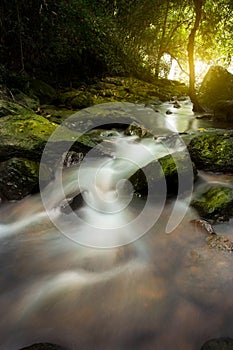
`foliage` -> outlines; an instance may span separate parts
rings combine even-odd
[[[131,75],[148,78],[151,73],[156,77],[160,75],[166,76],[170,68],[172,60],[176,60],[183,71],[187,71],[187,42],[194,20],[194,8],[192,0],[65,0],[14,0],[10,2],[2,0],[0,4],[0,74],[4,75],[7,68],[16,72],[25,71],[30,74],[48,81],[60,82],[65,81],[84,80],[98,76],[111,75]],[[232,56],[232,44],[231,35],[233,28],[232,10],[233,6],[231,0],[203,0],[203,16],[196,34],[195,47],[195,57],[209,63],[220,63],[227,66]]]

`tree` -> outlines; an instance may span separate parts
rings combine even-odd
[[[196,111],[203,111],[203,109],[198,102],[196,94],[195,85],[195,63],[194,58],[195,40],[195,36],[200,24],[202,13],[203,0],[193,0],[194,5],[195,17],[195,21],[188,38],[188,42],[187,49],[188,53],[189,73],[189,95],[191,100],[193,104],[193,110]]]

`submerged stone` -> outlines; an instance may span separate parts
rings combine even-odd
[[[165,178],[167,189],[167,195],[173,195],[178,193],[179,184],[179,180],[178,173],[184,180],[186,176],[190,178],[191,176],[195,182],[197,172],[194,164],[191,170],[192,173],[190,175],[190,169],[187,163],[187,159],[182,153],[177,152],[174,158],[174,155],[168,155],[159,159],[149,164],[145,167],[137,171],[130,179],[133,185],[136,192],[142,195],[146,195],[148,191],[148,184],[153,189],[154,187],[154,194],[156,194],[156,189],[159,190],[160,184]],[[185,185],[183,181],[183,191],[190,190]]]
[[[9,200],[19,200],[36,190],[38,186],[39,170],[39,164],[40,163],[21,158],[13,158],[4,162],[0,163],[0,197]]]
[[[44,118],[32,113],[25,115],[7,116],[0,119],[0,137],[1,141],[0,148],[0,160],[8,159],[14,156],[18,156],[28,158],[35,160],[39,160],[44,147],[50,135],[54,132],[56,128],[56,124],[51,123]]]

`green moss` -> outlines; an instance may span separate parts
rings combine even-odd
[[[213,131],[208,131],[198,134],[190,143],[188,147],[192,161],[196,164],[197,168],[206,170],[226,172],[233,172],[233,135],[232,131],[219,130]]]
[[[39,116],[35,114],[25,114],[27,115],[8,116],[0,119],[0,136],[9,135],[9,133],[12,137],[38,137],[47,140],[49,136],[53,133],[57,126],[55,123],[49,122],[46,118]]]
[[[229,219],[229,217],[233,215],[233,188],[221,185],[213,185],[202,193],[196,198],[192,201],[191,205],[197,210],[201,217],[215,221],[224,221]]]
[[[190,169],[187,163],[187,159],[181,153],[177,153],[173,156],[169,155],[161,158],[157,161],[152,162],[142,169],[139,169],[130,179],[134,187],[135,191],[141,193],[142,195],[147,194],[148,186],[148,180],[150,183],[151,189],[156,188],[159,184],[163,182],[164,176],[166,181],[167,191],[169,195],[173,194],[177,194],[178,190],[179,183],[178,176],[178,171],[181,176],[192,176],[195,182],[197,172],[195,167],[193,164],[193,174],[190,174]],[[186,190],[185,185],[182,189]]]

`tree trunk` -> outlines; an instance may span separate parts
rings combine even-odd
[[[160,72],[161,60],[162,57],[164,53],[164,44],[166,33],[167,26],[168,14],[170,6],[170,0],[166,0],[166,4],[165,11],[164,19],[162,29],[162,33],[160,41],[160,43],[156,60],[155,67],[155,78],[158,78]]]
[[[188,52],[189,74],[189,95],[191,100],[193,104],[193,111],[201,112],[204,110],[203,109],[200,105],[197,99],[195,87],[195,67],[194,56],[195,40],[195,36],[200,24],[202,13],[202,8],[203,0],[193,0],[195,9],[195,20],[193,28],[191,30],[188,40],[187,50]]]

